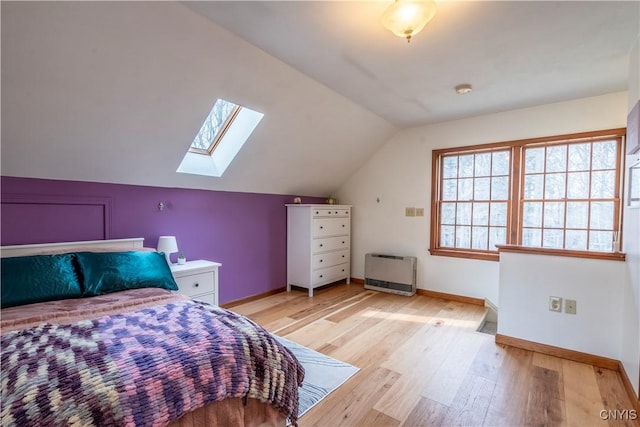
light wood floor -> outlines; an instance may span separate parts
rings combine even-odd
[[[298,420],[301,426],[511,426],[532,425],[605,426],[638,426],[632,421],[601,420],[600,410],[629,410],[634,409],[617,372],[520,349],[496,345],[493,336],[476,332],[485,312],[483,307],[422,296],[406,297],[364,290],[362,285],[343,285],[315,291],[314,298],[308,298],[306,291],[283,293],[233,307],[234,311],[246,315],[272,332],[360,368],[358,373]]]

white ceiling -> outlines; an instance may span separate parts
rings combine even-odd
[[[431,123],[626,90],[628,83],[628,54],[640,30],[640,1],[439,1],[436,16],[409,44],[380,25],[380,16],[391,1],[203,1],[185,3],[191,9],[332,89],[400,127]],[[475,90],[467,96],[456,95],[453,88],[462,83],[471,83]]]

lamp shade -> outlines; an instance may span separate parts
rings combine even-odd
[[[175,236],[160,236],[158,241],[157,250],[158,252],[162,252],[165,254],[166,258],[168,264],[171,264],[170,259],[170,254],[173,253],[178,252],[178,248],[176,238]]]
[[[436,12],[436,3],[432,0],[396,0],[384,13],[382,17],[382,22],[384,26],[398,36],[403,37],[410,41],[411,37],[421,31],[425,26],[434,16]]]

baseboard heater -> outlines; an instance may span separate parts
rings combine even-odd
[[[399,256],[370,253],[365,255],[365,289],[369,289],[402,295],[411,296],[416,293],[416,270],[417,258],[409,256]]]

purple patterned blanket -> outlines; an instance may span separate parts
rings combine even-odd
[[[72,425],[163,426],[189,412],[209,403],[231,397],[255,398],[271,404],[296,423],[298,411],[298,387],[304,378],[304,370],[292,354],[268,333],[249,319],[220,308],[192,301],[177,301],[122,314],[115,314],[65,325],[47,323],[3,334],[1,338],[1,420],[3,426],[51,426]]]

